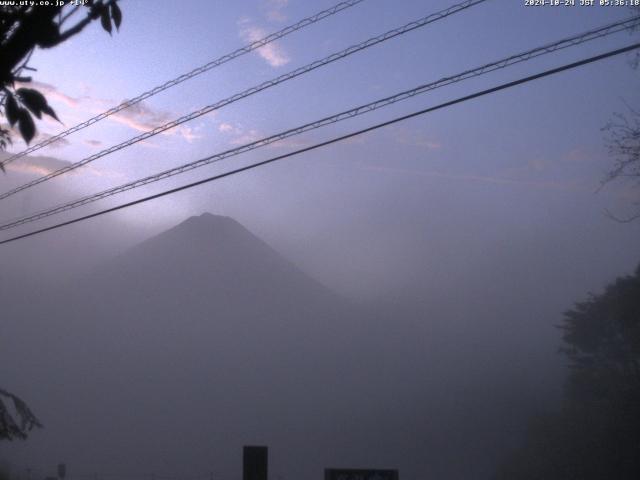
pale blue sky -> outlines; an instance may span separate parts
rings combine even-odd
[[[622,56],[409,121],[278,165],[254,171],[118,214],[123,220],[152,233],[193,214],[209,211],[233,216],[282,249],[290,251],[319,276],[352,284],[378,278],[396,268],[403,273],[416,259],[397,253],[422,248],[425,224],[444,222],[446,238],[464,238],[476,218],[476,231],[468,240],[506,235],[501,229],[519,226],[523,216],[540,227],[561,223],[573,208],[608,232],[610,226],[601,214],[603,208],[626,208],[629,194],[615,186],[596,196],[592,193],[612,160],[606,155],[601,127],[617,112],[638,101],[637,74]],[[525,7],[521,0],[493,0],[239,102],[144,143],[102,159],[74,175],[65,176],[6,201],[1,215],[6,219],[146,175],[433,80],[628,16],[628,9],[609,7]],[[52,86],[43,90],[67,127],[126,99],[245,44],[250,37],[269,33],[334,4],[330,1],[270,0],[231,2],[122,1],[124,17],[121,31],[110,37],[96,24],[63,46],[33,55],[34,79]],[[41,150],[41,154],[73,162],[173,118],[226,97],[367,38],[451,5],[449,1],[370,0],[281,40],[261,55],[254,52],[147,100],[142,106],[68,137],[65,145]],[[81,214],[183,183],[253,160],[261,159],[521,76],[631,43],[634,38],[625,32],[428,94],[374,113],[302,136],[283,146],[268,148],[150,186],[76,212]],[[39,122],[40,131],[53,135],[64,128],[52,122]],[[347,259],[329,267],[317,250]],[[385,266],[373,273],[370,258],[386,258]],[[23,179],[18,161],[9,183]],[[633,225],[622,234],[625,239],[638,233]]]

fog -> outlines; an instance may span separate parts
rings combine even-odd
[[[563,205],[566,196],[490,190],[466,185],[467,193],[487,205],[459,205],[451,189],[409,190],[391,206],[364,202],[335,216],[335,240],[328,234],[292,247],[290,237],[312,229],[325,202],[305,206],[306,221],[299,222],[300,211],[290,210],[291,232],[277,226],[288,218],[275,217],[271,228],[239,210],[236,218],[201,211],[165,227],[170,220],[139,224],[121,215],[101,218],[2,247],[2,348],[3,382],[25,399],[44,424],[24,442],[2,443],[2,456],[16,475],[49,476],[57,463],[66,462],[72,478],[108,478],[195,477],[240,478],[242,445],[269,445],[271,478],[319,478],[326,467],[396,468],[403,478],[490,478],[503,457],[522,440],[528,415],[559,406],[565,372],[564,360],[556,353],[560,343],[557,328],[562,312],[615,277],[635,268],[638,226],[615,224],[595,209],[594,194],[576,196],[583,204]],[[509,194],[521,210],[510,216],[492,201]],[[438,206],[424,215],[419,205],[440,195]],[[349,226],[353,214],[369,220]]]
[[[618,56],[409,120],[175,194],[0,245],[0,387],[22,398],[42,423],[23,440],[0,441],[0,480],[56,480],[56,464],[66,464],[66,480],[240,480],[244,445],[268,445],[270,480],[322,479],[326,468],[395,469],[402,480],[490,480],[508,457],[526,443],[529,421],[540,413],[561,411],[569,371],[559,327],[565,311],[640,264],[640,222],[618,223],[604,214],[637,212],[638,184],[618,182],[599,187],[613,163],[602,128],[613,115],[637,104],[637,68],[630,68],[631,56]],[[96,162],[0,200],[0,224],[247,143],[624,17],[626,8],[525,8],[522,2],[477,2],[474,7],[298,78],[106,155]],[[38,119],[36,143],[123,101],[308,15],[326,2],[279,1],[193,2],[123,2],[123,28],[108,35],[99,26],[54,49],[37,49],[31,61],[38,68],[31,85],[41,90],[64,123]],[[371,0],[183,84],[7,165],[0,177],[0,194],[27,183],[179,117],[448,6],[450,2]],[[481,90],[626,45],[631,35],[624,31],[424,95],[136,189],[0,233],[2,241],[304,147]],[[25,147],[17,131],[2,160]]]

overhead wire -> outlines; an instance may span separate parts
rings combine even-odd
[[[88,164],[98,159],[128,147],[182,124],[212,112],[230,104],[252,95],[349,56],[353,54],[435,22],[479,4],[488,0],[467,0],[394,29],[379,35],[296,69],[265,82],[178,118],[92,155],[72,164],[59,169],[1,194],[0,201],[17,193]]]
[[[219,174],[142,198],[80,217],[43,228],[0,241],[0,245],[9,243],[93,218],[169,195],[269,164],[314,150],[406,120],[490,94],[559,73],[592,63],[640,48],[640,42],[604,53],[528,76],[487,89],[483,90],[405,115],[319,143],[277,156],[249,165]]]
[[[224,64],[241,56],[249,53],[299,30],[365,1],[366,0],[346,0],[306,18],[233,51],[178,76],[119,104],[103,112],[21,151],[0,162],[0,165],[4,166],[16,160],[55,142],[71,134],[83,129],[155,95]]]
[[[152,183],[274,143],[331,124],[364,114],[439,88],[501,69],[547,54],[622,31],[640,24],[640,15],[625,20],[606,25],[492,62],[428,83],[359,106],[261,139],[151,175],[32,214],[8,221],[0,225],[0,231],[6,230],[95,202],[108,197]]]

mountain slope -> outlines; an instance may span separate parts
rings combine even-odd
[[[216,464],[233,460],[242,444],[264,442],[281,451],[298,452],[286,463],[289,474],[308,475],[341,456],[354,435],[366,439],[365,429],[374,424],[380,408],[394,393],[378,385],[389,373],[383,355],[367,330],[368,316],[308,276],[232,219],[205,214],[188,220],[124,253],[57,294],[38,330],[33,328],[31,362],[47,361],[47,370],[57,374],[43,383],[50,401],[36,405],[42,417],[48,419],[47,428],[39,436],[57,444],[45,454],[52,457],[70,450],[87,465],[118,464],[134,470],[139,463],[157,466],[159,454],[168,468],[178,468],[186,462],[207,470],[213,450]],[[237,473],[236,463],[227,472]],[[305,444],[317,450],[311,454]]]
[[[517,364],[486,375],[503,357],[472,331],[482,327],[477,318],[463,319],[455,314],[456,302],[450,302],[453,313],[444,315],[427,300],[423,306],[397,304],[369,313],[355,307],[308,276],[232,219],[207,214],[193,217],[114,258],[72,284],[49,290],[33,282],[16,284],[15,277],[0,278],[9,307],[2,310],[0,363],[4,368],[2,381],[27,400],[46,426],[23,445],[3,446],[4,455],[26,465],[53,465],[66,459],[79,479],[86,472],[124,472],[123,480],[148,478],[149,472],[182,479],[213,470],[219,478],[239,478],[241,445],[266,444],[271,447],[270,469],[273,478],[319,478],[325,466],[400,468],[406,477],[470,478],[480,464],[488,471],[493,457],[518,424],[515,398],[510,392],[522,373]]]

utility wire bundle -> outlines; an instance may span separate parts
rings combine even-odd
[[[635,16],[523,52],[416,87],[273,135],[131,182],[11,221],[0,225],[0,230],[7,230],[85,205],[123,192],[137,188],[237,155],[268,145],[293,136],[361,115],[445,86],[511,66],[547,54],[620,32],[640,25],[640,16]],[[634,44],[620,49],[614,50],[513,81],[384,122],[304,148],[168,190],[88,215],[0,241],[0,245],[154,199],[297,155],[411,118],[542,78],[640,48],[640,44]],[[471,0],[453,6],[370,39],[288,73],[234,96],[206,107],[160,127],[173,126],[188,120],[182,120],[205,110],[218,108],[221,102],[235,101],[248,91],[250,95],[263,89],[307,72],[364,49],[462,11],[487,0]],[[92,156],[74,164],[33,181],[0,195],[1,199],[95,160]],[[132,141],[156,131],[156,129],[96,154],[102,156],[111,153],[113,148],[120,149],[130,145]],[[349,3],[354,4],[360,2],[344,2],[333,7]]]
[[[4,160],[0,164],[4,166],[28,154],[38,150],[59,140],[132,106],[157,94],[213,69],[239,57],[265,46],[294,32],[311,25],[360,3],[365,0],[347,0],[299,21],[267,36],[209,62],[138,95],[58,134],[50,137]]]
[[[58,176],[69,172],[103,157],[133,145],[178,126],[236,102],[250,96],[347,57],[361,51],[447,17],[486,0],[469,0],[384,33],[357,44],[267,81],[168,122],[151,130],[131,138],[121,143],[103,150],[71,165],[67,166],[0,195],[0,200],[4,199],[26,189]]]

